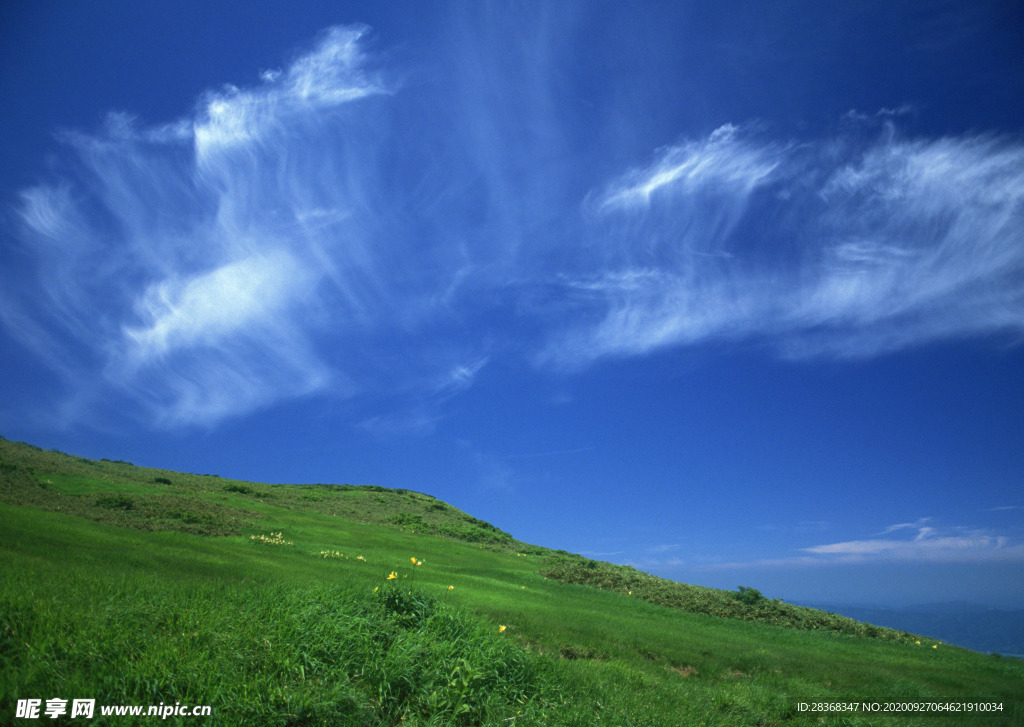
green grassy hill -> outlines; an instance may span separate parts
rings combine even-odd
[[[165,724],[274,725],[1015,725],[1024,724],[1024,662],[981,654],[762,597],[756,591],[728,592],[665,581],[641,572],[519,542],[513,536],[422,493],[370,486],[261,484],[137,467],[125,462],[92,461],[0,439],[0,724],[40,723],[15,717],[18,699],[41,699],[40,719],[49,724],[128,724],[148,719],[100,715],[101,705],[211,705],[210,716],[169,716]],[[70,718],[70,699],[96,699],[94,719]],[[865,713],[863,706],[890,703],[934,711]],[[48,699],[68,699],[68,713],[51,720],[43,714]],[[856,705],[856,711],[810,711],[823,703]],[[995,711],[960,712],[979,704],[996,706]]]

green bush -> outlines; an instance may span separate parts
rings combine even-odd
[[[423,526],[424,522],[421,515],[403,512],[388,518],[388,522],[398,525],[408,527],[419,527]]]
[[[764,599],[764,597],[759,590],[743,586],[739,586],[735,596],[736,600],[747,605],[755,605]]]
[[[126,496],[107,496],[98,498],[94,501],[97,506],[109,509],[113,509],[130,510],[134,508],[134,503],[132,499]]]

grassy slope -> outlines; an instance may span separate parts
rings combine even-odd
[[[0,440],[0,574],[0,722],[9,722],[16,698],[96,697],[98,704],[212,703],[217,724],[593,724],[654,725],[887,724],[1024,724],[1024,664],[921,640],[769,601],[743,606],[731,594],[677,584],[528,545],[425,494],[371,487],[274,486],[134,467],[126,463],[94,462]],[[999,702],[1004,711],[980,715],[885,715],[800,713],[798,702]],[[290,545],[263,545],[250,537],[279,532]]]

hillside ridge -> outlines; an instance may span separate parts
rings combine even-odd
[[[751,727],[822,724],[821,715],[797,707],[817,703],[985,703],[988,724],[1013,726],[1024,720],[1024,664],[872,627],[820,611],[798,609],[745,587],[733,592],[675,583],[640,571],[520,542],[507,533],[424,493],[366,485],[274,485],[93,460],[0,439],[0,723],[12,723],[18,700],[85,695],[103,704],[206,704],[214,710],[209,718],[172,718],[167,724],[394,725],[572,725]],[[928,714],[917,720],[897,713],[853,720],[830,714],[825,725],[959,725],[956,714]]]
[[[329,484],[272,484],[226,478],[215,474],[195,474],[140,466],[121,460],[93,460],[0,437],[0,501],[67,512],[94,520],[145,530],[173,530],[211,536],[238,535],[257,524],[261,516],[246,505],[269,503],[291,509],[302,509],[469,542],[510,549],[531,547],[493,526],[429,495],[403,488],[388,488],[376,485]]]
[[[374,485],[326,484],[269,484],[139,466],[120,460],[93,460],[0,437],[0,502],[32,506],[141,530],[175,530],[209,537],[237,535],[257,531],[262,516],[249,505],[271,503],[277,507],[305,510],[473,544],[512,553],[546,556],[539,572],[550,580],[627,594],[641,600],[687,612],[741,620],[763,622],[794,629],[828,632],[890,641],[915,642],[923,638],[904,631],[876,626],[822,610],[788,604],[779,599],[764,598],[756,589],[741,587],[735,592],[675,582],[625,566],[592,560],[579,555],[529,544],[430,495],[402,488],[395,489]]]

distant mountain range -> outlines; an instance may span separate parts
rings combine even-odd
[[[901,608],[872,605],[850,605],[805,603],[799,604],[820,609],[876,625],[903,630],[985,653],[993,653],[1024,658],[1024,609],[1016,610],[1002,609],[964,602],[924,604]]]

